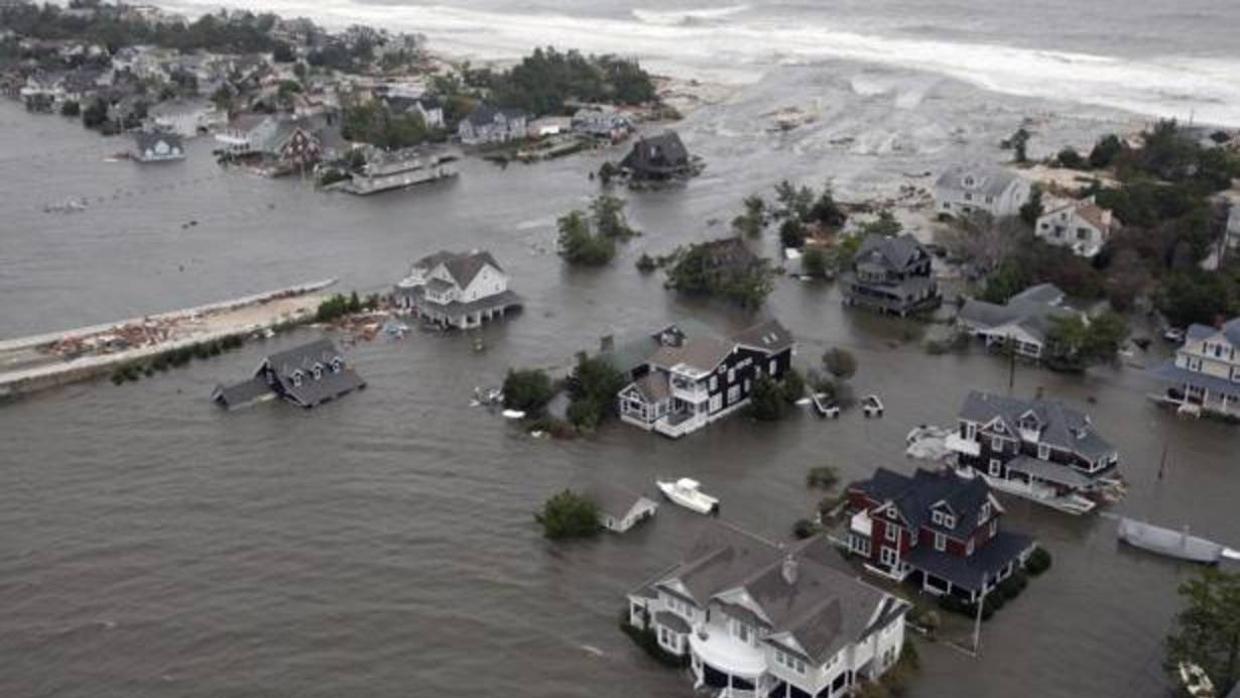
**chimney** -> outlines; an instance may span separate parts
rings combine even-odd
[[[786,583],[790,585],[795,585],[797,580],[798,564],[792,555],[787,555],[782,562],[781,575]]]
[[[600,338],[600,352],[604,353],[613,351],[615,343],[613,335],[605,335]]]

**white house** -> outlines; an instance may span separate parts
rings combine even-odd
[[[1018,215],[1020,208],[1030,199],[1032,183],[1017,174],[992,165],[970,163],[953,166],[941,174],[935,185],[935,211],[941,215],[956,216],[979,212],[984,212],[996,218]]]
[[[1049,244],[1070,248],[1076,255],[1091,258],[1098,254],[1109,237],[1113,227],[1113,213],[1096,205],[1092,198],[1080,201],[1068,200],[1056,202],[1046,208],[1042,216],[1038,218],[1035,230],[1036,236]]]
[[[409,275],[396,286],[394,296],[398,306],[415,313],[421,318],[435,325],[465,329],[480,326],[483,321],[505,316],[506,311],[520,305],[520,298],[508,288],[508,276],[488,251],[477,251],[461,254],[442,251],[423,258],[413,265]]]
[[[674,656],[688,657],[695,688],[731,698],[834,698],[850,694],[861,682],[877,680],[898,661],[903,644],[908,603],[829,565],[831,546],[822,536],[790,545],[777,544],[719,523],[690,549],[681,563],[629,594],[629,624],[654,633],[660,648]]]
[[[227,115],[219,110],[211,101],[203,99],[175,100],[162,102],[152,107],[149,112],[149,119],[154,127],[174,133],[185,138],[191,138],[214,129],[227,125]]]
[[[1229,214],[1225,236],[1225,245],[1230,250],[1234,250],[1240,247],[1240,197],[1237,197],[1230,202]]]
[[[1019,355],[1032,359],[1041,359],[1049,336],[1057,320],[1078,317],[1088,320],[1084,314],[1063,306],[1064,293],[1052,284],[1047,283],[1030,287],[1015,295],[1002,305],[974,299],[967,300],[956,317],[958,325],[973,336],[983,339],[987,347],[1010,347]]]
[[[636,524],[653,516],[658,508],[658,503],[650,498],[615,485],[598,483],[585,489],[584,495],[598,507],[601,525],[608,530],[618,533],[626,532]]]
[[[526,138],[527,132],[527,115],[519,109],[498,108],[485,104],[480,104],[458,125],[458,137],[464,145],[476,145],[502,143]]]
[[[224,126],[215,135],[215,139],[226,153],[236,156],[246,155],[258,152],[275,136],[280,126],[279,120],[272,115],[254,113],[240,115]]]
[[[153,132],[140,132],[135,134],[135,148],[133,152],[134,159],[143,163],[162,162],[180,160],[186,158],[181,137],[177,134]]]
[[[1240,416],[1240,317],[1236,317],[1217,328],[1205,325],[1194,324],[1187,329],[1185,343],[1178,350],[1174,359],[1153,370],[1152,375],[1170,385],[1167,398],[1173,401],[1224,414]]]

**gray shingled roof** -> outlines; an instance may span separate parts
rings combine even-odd
[[[304,372],[309,372],[317,362],[326,366],[330,364],[333,358],[342,356],[331,340],[325,338],[269,355],[266,362],[282,377],[289,377],[295,370],[300,369]]]
[[[271,394],[271,389],[262,379],[256,377],[228,386],[220,385],[213,391],[212,399],[226,408],[231,409],[239,408]]]
[[[1080,315],[1075,311],[1060,306],[1064,293],[1051,284],[1043,284],[1031,287],[1012,297],[1003,305],[972,299],[967,300],[957,316],[960,320],[979,329],[988,330],[1011,324],[1019,327],[1040,342],[1045,342],[1057,319],[1065,319]]]
[[[298,387],[287,381],[284,388],[289,397],[298,404],[307,407],[312,407],[365,387],[365,383],[356,372],[347,367],[337,372],[326,369],[318,379],[308,374]]]
[[[1114,451],[1114,447],[1094,430],[1088,416],[1057,401],[1038,399],[1029,400],[1006,397],[978,391],[970,391],[958,415],[961,419],[986,424],[997,418],[1002,419],[1007,433],[1018,434],[1018,420],[1031,410],[1041,424],[1040,442],[1054,447],[1075,452],[1091,460]]]
[[[895,237],[890,237],[872,234],[865,237],[854,258],[858,265],[873,264],[885,269],[902,270],[928,256],[924,249],[914,236],[908,233]]]
[[[462,289],[466,288],[483,268],[489,265],[502,272],[502,268],[489,252],[483,251],[451,256],[443,261],[448,272]]]
[[[670,397],[670,387],[666,373],[656,371],[648,373],[634,381],[634,385],[648,403],[655,403]]]
[[[921,545],[909,551],[906,558],[910,565],[943,579],[951,581],[953,585],[972,591],[980,591],[984,576],[992,579],[1005,566],[1016,559],[1034,544],[1033,538],[1020,534],[1000,531],[984,545],[979,547],[972,556],[962,557],[934,550],[932,546]]]
[[[691,549],[683,562],[663,576],[656,586],[665,590],[674,581],[683,584],[700,608],[717,602],[729,613],[770,628],[767,641],[802,655],[820,665],[848,643],[860,641],[870,632],[869,619],[890,596],[820,561],[813,539],[794,546],[783,547],[722,523],[711,528]],[[742,589],[760,614],[737,603],[726,603],[715,596],[727,592],[728,596]],[[790,582],[783,572],[786,557],[794,562],[795,572]],[[904,613],[908,605],[895,600],[888,610]]]
[[[654,620],[659,624],[678,634],[685,634],[689,633],[691,629],[686,621],[670,611],[663,610],[655,613]]]
[[[771,353],[778,353],[793,346],[795,341],[791,333],[777,319],[770,319],[739,332],[733,335],[733,339],[740,344]]]
[[[918,469],[911,478],[883,468],[878,468],[871,479],[856,483],[850,488],[863,491],[872,499],[881,502],[892,502],[906,521],[915,529],[926,527],[959,537],[967,536],[976,526],[979,512],[990,496],[989,488],[981,478],[961,478],[950,472],[934,472]],[[941,502],[949,508],[954,518],[952,527],[934,523],[931,515],[934,506]]]
[[[997,197],[1001,196],[1019,176],[1013,172],[988,164],[967,163],[956,165],[945,170],[936,181],[936,186],[945,189],[968,191],[978,195]],[[972,186],[966,185],[965,181],[970,175],[973,179]]]
[[[679,364],[684,364],[702,371],[712,371],[732,352],[733,345],[715,337],[697,336],[688,338],[679,346],[662,346],[650,357],[649,363],[669,369]]]

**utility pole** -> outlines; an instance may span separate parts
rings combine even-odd
[[[985,582],[985,578],[983,578],[982,593],[977,605],[977,610],[975,618],[975,622],[973,642],[973,653],[975,658],[980,655],[980,634],[984,604],[987,593]]]

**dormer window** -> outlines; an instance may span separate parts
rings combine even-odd
[[[312,369],[312,373],[315,380],[321,380],[323,375],[323,365],[320,363],[316,363]]]
[[[951,529],[955,529],[955,520],[953,515],[947,514],[943,515],[942,525],[946,528]]]
[[[333,373],[338,373],[344,368],[344,363],[341,357],[337,356],[332,359],[331,364],[331,369]]]
[[[294,387],[299,387],[301,386],[304,374],[300,369],[294,371],[291,375],[291,380]]]

